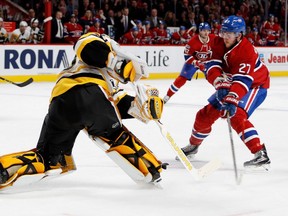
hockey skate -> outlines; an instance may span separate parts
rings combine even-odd
[[[188,144],[188,145],[182,148],[181,149],[186,156],[189,160],[193,160],[195,156],[195,155],[198,151],[199,145],[194,145]],[[176,160],[178,161],[180,160],[178,156],[176,156]]]
[[[259,168],[263,168],[264,170],[268,171],[270,167],[270,163],[271,163],[269,158],[267,154],[267,152],[265,146],[263,146],[263,148],[254,154],[254,159],[253,159],[244,163],[245,170],[246,169],[255,170],[259,170]]]

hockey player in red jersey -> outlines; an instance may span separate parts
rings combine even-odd
[[[94,21],[94,22],[93,26],[90,27],[88,31],[89,32],[96,32],[100,34],[104,34],[105,32],[105,28],[101,27],[101,20],[98,18],[97,17]]]
[[[171,44],[176,45],[184,45],[188,43],[186,42],[188,42],[190,38],[189,34],[187,34],[186,27],[184,26],[180,26],[179,31],[173,33],[170,40],[171,42]]]
[[[94,143],[98,146],[136,182],[143,183],[157,182],[161,180],[162,164],[142,142],[123,125],[122,119],[135,118],[146,122],[160,118],[164,102],[158,97],[159,91],[152,87],[142,85],[137,82],[142,77],[148,77],[146,62],[139,58],[125,51],[113,40],[109,36],[96,33],[86,33],[74,44],[75,58],[71,66],[62,71],[52,91],[48,113],[44,120],[40,136],[36,148],[32,150],[5,155],[0,157],[0,189],[12,185],[17,179],[27,175],[31,177],[42,174],[46,178],[57,171],[60,175],[76,169],[72,154],[73,145],[78,134],[82,129],[86,132]],[[131,96],[119,89],[118,82],[125,84],[129,82],[137,84],[136,96]]]
[[[184,54],[185,62],[179,75],[171,85],[168,90],[165,97],[163,98],[165,103],[185,84],[187,80],[191,80],[196,71],[199,70],[203,71],[205,67],[204,62],[210,59],[212,54],[211,49],[211,43],[215,36],[210,34],[211,29],[209,24],[205,22],[199,25],[199,34],[190,39],[186,46],[185,45]]]
[[[155,36],[152,29],[150,27],[150,21],[145,21],[144,24],[144,31],[141,37],[141,41],[140,44],[146,45],[151,44],[153,43],[154,37]]]
[[[189,144],[181,150],[189,157],[193,157],[197,152],[202,142],[211,132],[213,123],[219,118],[230,118],[232,127],[236,132],[255,158],[244,163],[244,168],[263,168],[268,171],[270,161],[265,146],[260,139],[256,129],[248,119],[255,110],[266,98],[270,82],[269,72],[267,68],[261,61],[257,52],[251,43],[244,36],[246,28],[244,18],[232,15],[225,19],[222,24],[220,36],[215,38],[211,46],[213,54],[211,59],[206,65],[206,79],[215,87],[216,91],[208,100],[209,104],[197,112]]]
[[[68,43],[73,44],[82,36],[83,32],[83,28],[80,24],[76,22],[76,18],[75,14],[72,14],[70,18],[70,22],[64,23],[64,38]]]
[[[140,44],[141,39],[142,35],[138,28],[138,27],[134,26],[136,27],[133,27],[130,31],[126,33],[120,38],[119,43],[122,44]]]
[[[154,35],[153,43],[155,44],[159,44],[166,45],[170,43],[170,38],[168,37],[168,33],[165,26],[165,22],[161,20],[159,22],[159,27],[157,27],[153,29],[154,33],[155,37]]]

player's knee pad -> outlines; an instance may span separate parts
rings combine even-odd
[[[113,140],[109,140],[105,138],[101,137],[107,143],[111,144],[111,147],[107,151],[108,153],[114,151],[118,152],[121,155],[143,174],[145,176],[151,173],[152,177],[151,181],[156,181],[154,180],[160,179],[160,173],[162,170],[162,164],[155,156],[148,147],[147,147],[130,132],[124,127],[124,128],[117,137]]]
[[[44,173],[45,169],[45,167],[41,155],[37,153],[36,152],[35,150],[31,150],[29,151],[14,153],[6,155],[0,157],[0,184],[12,182],[15,179],[22,175],[31,174]]]

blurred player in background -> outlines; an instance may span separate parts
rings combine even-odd
[[[0,44],[4,44],[8,42],[9,41],[8,36],[7,30],[3,27],[3,18],[0,17]]]
[[[15,29],[11,34],[10,39],[10,43],[14,43],[23,44],[29,43],[30,39],[30,32],[28,31],[27,30],[28,25],[26,21],[21,21],[19,25],[19,28]]]
[[[189,34],[187,34],[186,27],[184,26],[180,26],[179,29],[179,31],[173,33],[170,40],[171,42],[171,44],[178,45],[184,45],[184,44],[186,45],[190,38]]]
[[[39,22],[38,19],[34,18],[32,18],[30,23],[30,27],[29,25],[26,30],[29,32],[30,32],[30,38],[29,43],[37,44],[42,43],[44,37],[44,33],[42,32],[38,26],[39,26]]]
[[[209,23],[200,23],[199,26],[199,33],[189,40],[189,41],[186,45],[184,50],[184,54],[185,62],[179,75],[171,85],[168,90],[164,98],[163,98],[165,103],[185,84],[187,80],[191,80],[193,76],[196,72],[198,70],[204,71],[205,65],[204,67],[204,62],[210,59],[212,55],[211,48],[211,44],[215,36],[210,34],[211,29]]]

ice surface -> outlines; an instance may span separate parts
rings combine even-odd
[[[74,173],[49,181],[40,183],[26,188],[21,191],[6,191],[0,192],[0,215],[27,215],[84,216],[89,215],[110,216],[160,216],[192,215],[203,216],[288,216],[288,172],[287,163],[288,147],[287,143],[288,135],[286,123],[288,122],[288,78],[272,78],[269,92],[266,100],[250,118],[266,146],[269,155],[272,162],[271,171],[264,173],[245,173],[239,186],[235,182],[231,149],[227,124],[225,120],[218,120],[213,127],[211,135],[205,140],[198,153],[193,163],[197,168],[216,157],[220,158],[223,164],[221,168],[202,181],[198,182],[187,172],[180,162],[174,161],[175,155],[171,148],[163,139],[157,126],[152,122],[146,125],[136,120],[129,120],[124,122],[127,127],[150,148],[161,161],[169,163],[168,170],[162,172],[162,189],[138,186],[96,146],[82,132],[77,138],[73,152],[77,168]],[[43,119],[47,111],[50,93],[54,83],[33,83],[23,88],[1,83],[0,88],[0,155],[34,148],[38,139]],[[165,106],[162,121],[177,143],[181,147],[187,144],[196,112],[205,104],[213,89],[204,79],[198,79],[187,83]],[[239,172],[243,171],[243,162],[252,159],[252,155],[233,131],[237,164]],[[159,88],[161,96],[165,95],[167,89],[173,80],[148,80],[142,82]]]

